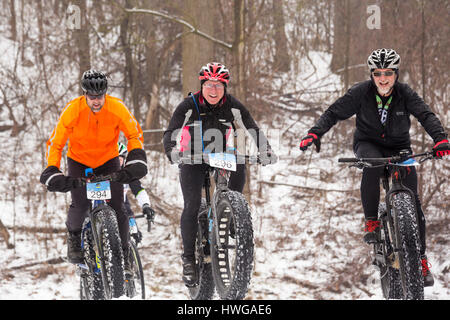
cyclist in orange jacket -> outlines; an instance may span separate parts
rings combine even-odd
[[[113,178],[111,185],[111,193],[112,197],[110,204],[116,212],[119,226],[119,231],[125,256],[128,251],[129,225],[127,216],[122,210],[123,198],[123,184],[142,178],[147,174],[146,154],[143,148],[143,133],[139,124],[121,100],[106,94],[108,83],[106,75],[102,72],[89,70],[82,75],[81,84],[84,94],[68,103],[63,110],[56,126],[47,142],[46,158],[48,163],[40,178],[40,182],[46,185],[49,191],[58,192],[71,192],[72,200],[68,213],[66,224],[68,231],[68,261],[72,263],[81,263],[83,259],[81,248],[81,234],[82,224],[89,210],[90,202],[87,198],[83,179],[86,168],[93,168],[94,174],[99,175],[111,174]],[[121,168],[119,160],[117,144],[120,132],[123,132],[128,141],[127,147],[129,151],[125,167]],[[68,175],[64,175],[60,170],[60,163],[63,149],[68,139],[67,160]]]

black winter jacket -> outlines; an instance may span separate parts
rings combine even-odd
[[[202,150],[194,150],[195,144],[201,147],[200,124],[201,124],[203,138],[205,150],[220,152],[226,151],[226,140],[235,138],[230,136],[230,129],[236,130],[235,124],[237,123],[239,127],[244,127],[252,137],[260,151],[270,150],[270,146],[265,136],[257,125],[247,109],[235,98],[227,93],[215,108],[207,104],[200,91],[193,95],[197,104],[196,106],[191,94],[187,97],[178,105],[173,114],[168,127],[164,134],[163,142],[166,155],[171,159],[171,151],[177,144],[176,138],[179,129],[183,131],[182,143],[186,145],[185,149],[193,153]],[[214,133],[223,136],[216,141]],[[206,132],[210,129],[215,129],[215,131]],[[185,141],[187,136],[190,141]]]
[[[411,142],[409,133],[411,124],[410,115],[415,116],[431,137],[435,143],[448,138],[440,121],[425,102],[406,84],[398,82],[394,85],[393,93],[392,94],[393,98],[389,108],[385,126],[381,123],[376,100],[376,87],[372,80],[368,80],[359,83],[350,88],[346,94],[334,102],[322,115],[315,124],[308,132],[313,133],[320,137],[324,135],[339,120],[345,120],[356,114],[356,127],[353,146],[355,148],[359,141],[368,141],[379,145],[383,147],[400,150],[410,148]]]

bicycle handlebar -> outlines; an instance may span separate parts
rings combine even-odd
[[[339,158],[337,162],[344,163],[351,163],[359,165],[365,167],[382,166],[387,165],[395,165],[412,158],[423,158],[417,162],[421,163],[427,160],[435,158],[432,151],[418,154],[402,155],[398,155],[390,157],[378,158]]]
[[[135,215],[134,218],[136,219],[143,218],[145,217],[147,221],[147,231],[150,232],[151,230],[151,223],[154,223],[154,217],[149,216],[144,214],[139,214],[141,215]]]
[[[205,163],[209,164],[209,153],[195,154],[186,155],[182,152],[178,152],[178,159],[177,163],[187,164],[191,164],[201,160],[203,162],[201,163]],[[239,164],[252,164],[256,163],[261,164],[261,161],[259,156],[242,155],[236,154],[232,154],[236,156],[236,163]]]
[[[84,177],[85,181],[93,183],[97,182],[106,181],[113,181],[112,175],[110,174],[108,175],[92,175],[88,177]]]

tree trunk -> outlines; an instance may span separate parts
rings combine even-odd
[[[125,13],[125,15],[120,25],[120,39],[125,57],[125,86],[123,98],[124,100],[126,98],[127,88],[129,87],[131,91],[131,106],[132,112],[134,116],[137,119],[138,123],[141,119],[140,107],[139,102],[139,97],[137,85],[137,71],[134,62],[128,34],[129,30],[130,17],[129,13]],[[125,8],[129,9],[133,7],[133,6],[130,0],[126,0],[125,4]]]
[[[288,72],[290,69],[290,59],[287,46],[288,41],[286,36],[285,29],[285,21],[283,11],[283,5],[282,1],[273,0],[273,5],[274,21],[275,35],[275,49],[274,66],[275,72]]]
[[[87,22],[87,13],[86,0],[75,0],[74,4],[80,8],[81,17],[81,21],[80,28],[76,28],[72,30],[74,39],[78,50],[79,72],[79,80],[85,71],[91,69],[90,58],[90,54],[89,31],[89,25]],[[82,93],[81,88],[80,89],[80,93]]]
[[[188,34],[183,37],[182,44],[182,62],[183,66],[182,71],[182,93],[185,97],[190,92],[194,92],[201,88],[198,78],[198,74],[201,67],[207,63],[215,61],[214,52],[214,45],[211,41],[194,34]],[[184,20],[185,20],[202,31],[208,34],[214,34],[214,18],[213,1],[207,0],[184,0]]]

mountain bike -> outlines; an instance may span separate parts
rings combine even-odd
[[[136,222],[136,219],[143,218],[145,217],[147,220],[147,231],[150,232],[151,230],[151,224],[153,221],[153,216],[142,215],[129,216],[130,236],[130,249],[128,258],[130,262],[130,273],[126,272],[125,277],[125,287],[126,295],[131,298],[140,295],[143,300],[145,299],[145,285],[143,269],[142,264],[138,250],[138,245],[142,240],[142,235],[140,231]]]
[[[420,250],[420,239],[418,227],[419,220],[415,204],[415,197],[412,191],[403,185],[402,181],[407,173],[409,166],[416,166],[425,161],[433,158],[433,152],[429,152],[413,155],[406,149],[396,156],[384,158],[340,158],[337,162],[352,163],[351,167],[366,168],[384,167],[384,173],[382,177],[382,185],[386,192],[385,203],[380,203],[378,212],[379,212],[380,227],[377,231],[377,242],[373,244],[373,264],[379,268],[382,291],[385,299],[424,299],[424,289]],[[391,180],[391,187],[388,180]]]
[[[191,299],[196,300],[212,299],[215,287],[221,299],[230,299],[234,300],[243,299],[248,291],[253,265],[254,246],[251,214],[246,198],[239,192],[228,189],[228,181],[230,177],[231,171],[236,171],[236,162],[243,163],[259,163],[258,157],[242,156],[226,153],[206,153],[199,156],[181,157],[180,163],[204,163],[209,166],[205,176],[203,187],[205,195],[198,213],[198,228],[195,249],[196,264],[199,280],[197,284],[188,288]],[[212,198],[210,192],[211,178],[214,178],[215,185]]]
[[[84,259],[84,263],[78,264],[78,272],[80,275],[80,296],[81,300],[95,300],[116,298],[124,295],[124,266],[123,253],[115,210],[107,204],[107,200],[111,199],[111,192],[110,185],[111,177],[107,175],[103,176],[94,176],[91,167],[85,171],[87,179],[86,186],[87,198],[91,200],[91,207],[83,224],[81,236],[81,245]]]

